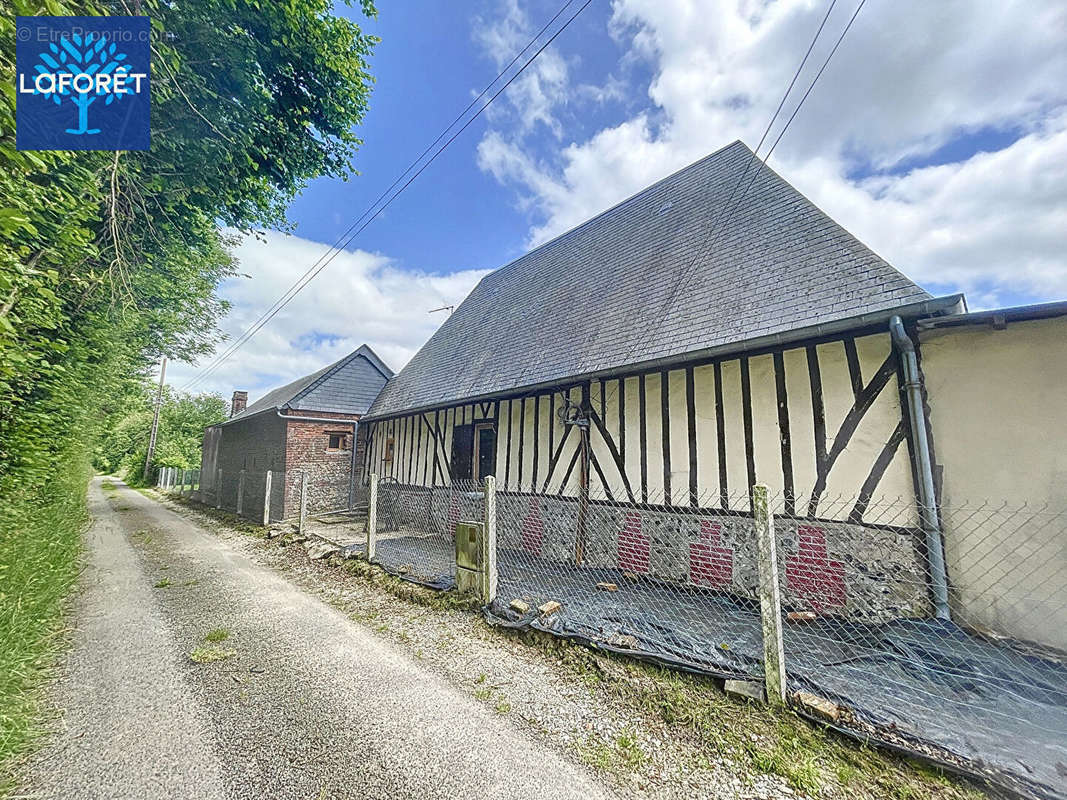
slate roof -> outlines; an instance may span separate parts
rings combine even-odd
[[[752,161],[752,150],[739,141],[717,151],[484,277],[462,304],[379,395],[368,416],[375,417],[537,385],[710,348],[926,300],[931,297],[851,235],[772,170]],[[733,190],[732,211],[722,212]]]
[[[365,344],[340,360],[317,371],[271,391],[223,424],[237,421],[268,410],[289,409],[346,414],[365,414],[385,384],[395,374],[379,358],[370,347]]]

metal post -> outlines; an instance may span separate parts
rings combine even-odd
[[[307,503],[308,483],[306,470],[301,471],[300,496],[300,503],[298,529],[298,534],[302,536],[304,532],[307,509]]]
[[[239,478],[237,491],[236,508],[235,512],[237,516],[241,516],[243,509],[243,503],[246,471],[242,469],[239,474]]]
[[[146,477],[150,474],[151,467],[154,456],[157,439],[158,427],[166,372],[167,358],[162,357],[160,376],[154,410],[153,420],[150,432],[150,437],[146,457],[144,472]]]
[[[268,526],[270,522],[270,502],[271,494],[272,472],[273,471],[267,470],[265,474],[265,484],[263,510],[263,526]]]
[[[221,509],[222,503],[222,468],[216,468],[215,475],[216,509]]]
[[[497,512],[496,507],[496,484],[494,476],[487,476],[485,480],[484,493],[484,521],[482,543],[482,600],[485,605],[491,604],[496,599],[498,581],[496,535]]]
[[[768,491],[765,485],[758,484],[752,488],[751,499],[757,547],[760,604],[764,645],[764,662],[765,682],[768,701],[773,704],[784,704],[786,688],[780,593],[776,547],[773,520],[768,501]]]
[[[376,473],[371,473],[369,477],[369,501],[367,521],[367,527],[366,556],[368,561],[374,560],[376,553],[377,498],[378,478]]]

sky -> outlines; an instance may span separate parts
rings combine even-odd
[[[755,149],[832,0],[593,0],[574,23],[381,215],[294,300],[236,354],[195,388],[229,395],[235,389],[248,390],[252,402],[270,388],[320,368],[366,342],[398,371],[448,316],[435,308],[459,304],[482,276],[687,164],[739,138]],[[965,291],[971,310],[1067,299],[1067,8],[1060,0],[982,3],[966,0],[867,0],[832,60],[773,151],[769,165],[873,250],[934,295]],[[241,275],[226,282],[220,293],[234,305],[221,328],[236,338],[310,266],[560,8],[566,0],[475,0],[465,3],[407,0],[379,0],[379,19],[360,23],[381,38],[370,63],[376,81],[355,161],[359,174],[347,180],[314,180],[289,208],[293,231],[247,238],[236,249]],[[760,155],[765,155],[855,10],[858,0],[836,0],[815,48]],[[171,364],[167,381],[181,389],[208,360],[199,365]],[[338,5],[338,12],[358,19],[358,10]]]

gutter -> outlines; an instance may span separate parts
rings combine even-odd
[[[894,314],[889,323],[890,336],[899,352],[905,380],[913,449],[918,476],[919,506],[922,527],[926,537],[927,559],[936,618],[944,620],[951,620],[948,598],[948,587],[942,536],[939,522],[925,412],[922,397],[922,386],[914,344],[905,330],[901,317]]]
[[[317,422],[358,426],[358,420],[352,419],[342,419],[322,417],[314,417],[284,414],[281,409],[277,408],[275,410],[278,417],[290,421]]]
[[[945,313],[956,314],[965,309],[963,294],[954,294],[909,304],[892,309],[886,309],[762,336],[739,342],[733,342],[680,354],[633,363],[614,366],[529,385],[520,385],[477,395],[443,399],[430,403],[380,414],[365,414],[361,419],[366,422],[376,422],[392,418],[417,414],[425,411],[512,396],[526,395],[560,387],[569,387],[589,380],[648,372],[669,367],[674,368],[698,361],[711,360],[731,355],[739,355],[758,350],[772,350],[812,338],[831,336],[864,327],[881,327],[894,315],[905,317],[928,317]]]
[[[918,320],[917,324],[920,331],[932,330],[937,328],[985,324],[998,328],[1004,327],[1008,322],[1040,320],[1063,316],[1067,316],[1067,300],[1048,303],[1011,307],[943,316],[935,318]]]

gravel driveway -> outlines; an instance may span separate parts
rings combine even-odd
[[[185,518],[123,486],[109,503],[98,478],[89,491],[95,523],[87,536],[87,567],[76,603],[72,647],[51,696],[58,716],[57,729],[27,766],[17,797],[50,798],[429,798],[465,796],[485,798],[600,798],[612,794],[578,764],[568,761],[380,637]]]

